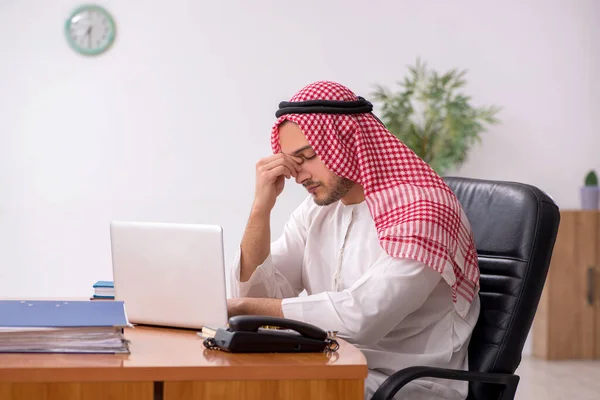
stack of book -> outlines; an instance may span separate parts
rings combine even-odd
[[[96,299],[113,300],[115,295],[114,289],[114,285],[113,281],[97,281],[93,286],[94,292],[92,298],[92,300]]]
[[[89,301],[47,301],[1,300],[0,305],[0,353],[129,353],[129,342],[124,335],[124,328],[131,326],[126,315],[124,303],[120,301],[99,302]]]

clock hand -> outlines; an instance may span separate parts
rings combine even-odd
[[[91,26],[87,29],[86,34],[88,37],[88,48],[91,48],[91,38],[92,26]]]

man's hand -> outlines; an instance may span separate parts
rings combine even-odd
[[[253,207],[262,212],[270,212],[274,206],[277,197],[283,192],[284,184],[286,178],[296,177],[301,167],[302,158],[280,153],[260,160],[256,163],[256,177],[255,198]]]
[[[285,178],[296,177],[299,171],[302,158],[281,154],[277,154],[258,161],[256,165],[256,179],[255,196],[250,215],[242,240],[240,262],[241,266],[240,277],[241,282],[245,282],[250,279],[257,267],[265,261],[270,251],[270,216],[277,197],[283,190]]]
[[[281,299],[263,298],[234,298],[230,299],[227,299],[227,304],[228,316],[231,317],[238,315],[263,315],[279,317],[283,317],[283,314],[281,304],[282,303]]]

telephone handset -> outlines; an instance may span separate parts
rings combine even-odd
[[[299,321],[283,318],[267,316],[247,315],[230,317],[228,329],[220,328],[214,332],[214,336],[206,338],[204,342],[205,347],[237,353],[321,352],[330,351],[337,351],[339,344],[335,339],[329,337],[325,331],[313,325]]]

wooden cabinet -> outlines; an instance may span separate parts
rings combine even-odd
[[[550,360],[571,359],[600,359],[600,211],[567,210],[561,212],[561,222],[546,283],[533,325],[532,335],[533,355],[537,357]]]

